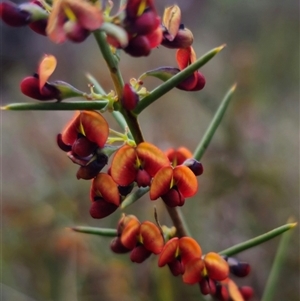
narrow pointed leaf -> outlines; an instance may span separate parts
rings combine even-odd
[[[175,67],[164,66],[154,69],[150,70],[142,74],[139,78],[141,80],[148,76],[155,77],[163,81],[167,81],[168,80],[175,75],[180,72],[180,69],[179,69]]]
[[[254,247],[267,241],[293,228],[298,224],[296,223],[289,223],[287,224],[279,227],[266,233],[249,240],[245,242],[241,243],[219,252],[220,255],[223,255],[232,256],[248,249]]]
[[[39,111],[51,111],[64,110],[68,111],[77,110],[100,110],[104,108],[107,104],[107,101],[72,101],[68,102],[63,102],[55,103],[57,102],[47,103],[15,103],[6,105],[1,107],[1,110],[6,110],[27,111],[32,111],[30,110]]]
[[[152,103],[175,87],[190,75],[203,66],[225,47],[225,45],[221,46],[213,49],[205,54],[197,60],[192,64],[165,82],[156,88],[147,96],[142,99],[137,106],[133,112],[138,115],[147,107]]]
[[[83,233],[97,235],[102,236],[113,237],[117,236],[117,230],[115,229],[106,228],[102,228],[83,226],[76,226],[71,228],[73,231]]]
[[[236,85],[233,85],[229,90],[222,101],[210,124],[204,135],[202,139],[196,148],[194,152],[194,158],[199,161],[202,157],[209,144],[215,133],[221,121],[230,102],[236,87]]]
[[[275,300],[276,292],[279,289],[280,285],[279,278],[280,280],[281,273],[287,254],[287,248],[290,247],[290,241],[292,232],[290,231],[288,232],[283,234],[280,241],[276,254],[270,273],[265,287],[261,301],[270,301]]]
[[[120,207],[122,209],[123,209],[134,203],[138,200],[149,191],[150,188],[148,187],[141,187],[135,191],[127,196],[122,203]]]

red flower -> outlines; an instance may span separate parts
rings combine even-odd
[[[205,84],[205,79],[203,75],[199,71],[195,71],[194,73],[178,85],[178,88],[183,90],[192,91],[196,91],[201,90],[204,88]],[[177,62],[180,70],[184,69],[188,66],[196,61],[196,55],[194,50],[190,45],[189,47],[180,49],[177,50],[176,57]]]
[[[170,161],[174,167],[177,165],[182,165],[185,160],[193,157],[193,154],[185,147],[181,147],[177,149],[171,148],[165,151],[165,153]]]
[[[90,210],[90,215],[94,218],[100,219],[105,217],[109,215],[115,211],[119,207],[120,203],[120,197],[117,185],[110,176],[104,173],[99,173],[96,177],[92,182],[90,193],[90,198],[92,202]]]
[[[197,242],[193,238],[189,237],[181,237],[183,238],[174,237],[167,242],[164,246],[162,251],[160,254],[158,262],[158,266],[163,268],[167,263],[171,271],[174,276],[178,276],[179,274],[183,274],[185,269],[185,265],[191,260],[198,257],[201,257],[202,253],[201,249]]]
[[[75,116],[66,127],[62,134],[59,134],[57,138],[58,145],[62,150],[67,152],[70,159],[75,163],[81,165],[81,166],[77,174],[77,178],[90,179],[96,176],[99,172],[107,163],[108,159],[107,155],[101,152],[101,150],[104,146],[109,134],[109,128],[107,123],[100,113],[93,111],[83,111],[81,112],[77,112]]]
[[[151,184],[150,191],[150,199],[155,200],[160,197],[161,197],[166,204],[171,207],[180,206],[184,204],[186,197],[190,197],[196,194],[198,187],[198,183],[196,177],[192,171],[186,166],[182,165],[179,165],[174,168],[170,166],[166,166],[161,168],[155,175]]]
[[[229,268],[228,264],[218,253],[211,252],[207,254],[202,258],[195,258],[188,262],[185,267],[185,271],[183,275],[183,282],[189,284],[193,284],[201,282],[204,278],[209,278],[215,281],[221,281],[227,278],[229,274]]]
[[[124,222],[126,223],[121,223],[121,233],[119,237],[113,241],[113,248],[117,250],[117,253],[121,253],[123,249],[125,253],[127,249],[131,251],[130,258],[132,262],[140,263],[147,259],[152,253],[156,254],[160,253],[164,245],[164,241],[159,228],[151,222],[147,221],[140,223],[135,217],[133,218],[131,217]]]
[[[63,43],[66,39],[70,39],[74,42],[81,42],[87,38],[91,31],[98,29],[102,25],[103,21],[103,17],[102,12],[98,6],[86,1],[82,0],[58,0],[54,2],[51,13],[49,17],[48,25],[46,30],[49,37],[53,42],[58,43]]]
[[[152,177],[164,166],[168,166],[170,164],[168,159],[162,151],[155,146],[147,142],[143,142],[135,147],[125,145],[118,150],[115,155],[112,162],[111,169],[111,174],[116,183],[122,186],[126,186],[136,181],[139,186],[145,187],[150,185]]]

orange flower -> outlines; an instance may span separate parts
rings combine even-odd
[[[197,258],[193,259],[187,263],[183,277],[183,282],[189,284],[194,284],[200,282],[202,279],[209,278],[215,281],[221,281],[227,278],[229,274],[229,268],[228,264],[218,253],[210,252],[201,258]]]
[[[110,172],[112,176],[116,183],[122,186],[126,186],[136,181],[139,186],[145,187],[150,185],[152,177],[164,166],[168,166],[170,164],[167,157],[165,155],[160,149],[153,145],[147,142],[143,142],[135,147],[125,145],[118,150],[115,155],[113,159]]]
[[[91,216],[98,219],[103,218],[109,215],[115,211],[119,207],[120,203],[120,197],[117,185],[110,176],[104,173],[100,173],[93,179],[90,193],[90,197],[92,204],[91,203],[90,214]]]
[[[170,161],[174,167],[177,165],[182,165],[185,160],[193,157],[193,154],[185,147],[180,147],[177,149],[171,148],[165,151],[165,153]]]
[[[188,167],[183,165],[179,165],[174,168],[170,166],[166,166],[161,168],[155,175],[151,184],[150,191],[150,199],[155,200],[160,197],[161,197],[166,204],[171,207],[180,206],[184,204],[186,197],[190,197],[196,194],[198,187],[198,183],[196,177],[192,171]]]
[[[162,251],[160,254],[158,262],[158,266],[163,268],[167,263],[171,271],[174,276],[178,276],[179,274],[183,274],[185,269],[185,265],[191,260],[195,258],[201,257],[202,253],[201,249],[197,242],[193,238],[189,237],[181,237],[183,238],[174,237],[167,242],[164,246]]]
[[[147,221],[141,223],[135,218],[131,218],[123,227],[118,244],[121,243],[121,246],[128,250],[131,250],[130,258],[132,262],[140,263],[147,259],[152,253],[159,254],[163,248],[164,242],[163,238],[159,229],[156,225],[151,222]],[[119,245],[119,251],[121,248]]]
[[[87,38],[91,31],[98,29],[102,25],[103,21],[103,17],[102,12],[99,6],[94,5],[90,2],[83,0],[54,0],[54,2],[51,13],[49,17],[47,28],[46,27],[47,34],[52,41],[56,43],[63,43],[67,38],[75,42],[81,42]]]

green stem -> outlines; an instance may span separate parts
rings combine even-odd
[[[226,94],[221,103],[211,122],[204,135],[202,139],[196,148],[193,155],[194,158],[199,161],[202,157],[208,146],[218,127],[221,122],[222,119],[229,104],[233,94],[236,88],[236,84],[229,89],[229,90]]]
[[[120,100],[122,96],[122,91],[124,84],[123,80],[118,67],[118,60],[114,56],[106,40],[106,34],[100,30],[96,30],[94,33],[95,38],[106,62],[111,74],[112,80],[113,80],[118,98]],[[132,112],[125,110],[118,101],[115,107],[124,117],[132,135],[137,145],[138,144],[144,141],[141,129],[137,119],[137,115]],[[173,221],[174,225],[178,230],[179,236],[187,236],[187,232],[183,216],[178,213],[179,210],[176,208],[170,208],[166,206],[170,216]],[[166,88],[160,88],[159,91],[161,92],[155,94],[156,99],[164,94],[174,87],[174,86],[166,84]],[[188,67],[184,78],[176,77],[179,75],[173,76],[178,78],[178,83],[190,74],[193,67],[197,70],[197,69],[194,64]],[[211,56],[208,60],[214,56],[218,52],[224,47],[216,48],[214,52],[212,50]],[[203,59],[202,65],[205,63]],[[140,103],[144,101],[142,100]],[[189,67],[194,66],[191,68]]]
[[[289,242],[290,242],[292,231],[283,234],[280,241],[276,254],[267,283],[264,290],[263,296],[261,300],[262,301],[270,301],[275,300],[275,295],[276,289],[278,292],[279,285],[280,287],[279,280],[281,271],[284,264],[284,261],[286,257],[287,248],[290,246]]]
[[[213,49],[205,54],[197,60],[192,64],[183,70],[172,77],[156,88],[147,96],[142,99],[134,110],[134,114],[138,115],[147,107],[159,98],[161,97],[175,87],[194,72],[204,65],[210,60],[226,46],[224,45]]]
[[[45,102],[41,103],[17,103],[9,104],[5,106],[1,107],[1,110],[15,110],[19,111],[34,110],[42,111],[45,110],[49,111],[66,110],[100,110],[104,108],[107,104],[107,101],[68,101],[70,102],[48,103]]]
[[[171,218],[173,223],[176,228],[176,234],[178,237],[191,236],[190,232],[185,221],[184,217],[180,208],[176,207],[170,207],[166,205],[166,208]]]
[[[287,224],[279,227],[266,233],[249,240],[245,242],[241,243],[219,252],[220,255],[224,255],[231,256],[237,254],[250,248],[252,248],[269,240],[293,228],[298,224],[296,223],[289,223]]]
[[[95,227],[79,226],[74,226],[76,227],[72,227],[71,229],[76,232],[84,233],[97,235],[109,237],[113,237],[117,236],[117,231],[116,229],[100,228]]]

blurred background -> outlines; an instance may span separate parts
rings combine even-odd
[[[193,152],[226,92],[235,81],[238,86],[231,105],[202,160],[205,172],[199,179],[200,189],[195,197],[188,200],[182,209],[194,237],[200,244],[204,252],[221,250],[266,232],[285,223],[290,216],[299,221],[299,4],[292,0],[236,1],[177,0],[182,12],[182,22],[193,32],[195,40],[193,47],[199,57],[211,49],[224,43],[228,46],[200,70],[208,81],[203,91],[188,93],[174,89],[141,114],[140,121],[145,138],[163,149],[185,145]],[[48,301],[116,301],[162,301],[201,300],[198,286],[185,286],[179,278],[172,277],[167,268],[157,269],[154,255],[142,264],[132,264],[128,255],[114,255],[109,248],[110,239],[71,232],[68,226],[83,225],[114,228],[121,214],[120,210],[102,220],[93,220],[89,215],[89,194],[90,182],[76,179],[77,168],[56,145],[56,136],[73,115],[73,112],[1,112],[2,232],[2,300],[27,301],[39,300]],[[1,104],[20,102],[35,102],[20,93],[19,84],[22,79],[36,71],[38,62],[44,53],[56,55],[59,65],[50,80],[63,80],[83,90],[88,91],[85,73],[88,72],[95,76],[108,92],[113,88],[106,66],[91,35],[84,43],[77,45],[70,43],[56,45],[26,28],[14,29],[1,23]],[[251,285],[255,291],[254,301],[260,300],[279,242],[278,238],[240,254],[236,258],[250,263],[252,267],[250,275],[236,283]],[[299,230],[295,229],[286,255],[286,259],[274,301],[299,300]],[[146,71],[161,66],[176,66],[175,51],[161,47],[152,51],[150,57],[134,59],[123,53],[121,67],[125,81]],[[161,224],[172,225],[160,201],[152,203],[146,197],[124,211],[137,215],[140,220],[154,220],[152,207],[156,204]],[[161,83],[158,79],[145,79],[145,86],[150,89]],[[174,2],[165,0],[157,3],[159,12]],[[106,117],[113,129],[120,130],[107,112]]]

